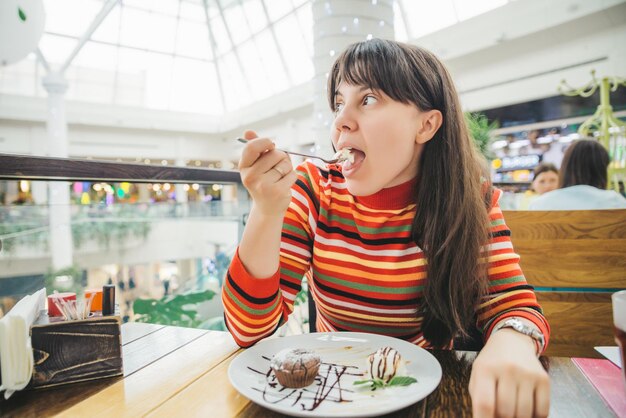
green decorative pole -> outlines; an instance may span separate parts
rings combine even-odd
[[[626,124],[615,117],[610,102],[610,92],[616,91],[619,86],[626,86],[626,79],[618,77],[604,77],[599,81],[595,76],[595,70],[591,70],[592,80],[584,86],[578,89],[571,88],[564,79],[558,87],[559,92],[567,96],[580,96],[586,98],[592,96],[599,87],[600,91],[600,102],[594,115],[582,123],[577,132],[583,137],[595,137],[607,150],[611,158],[611,162],[608,169],[609,187],[612,180],[614,188],[618,191],[618,180],[623,179],[626,174]]]

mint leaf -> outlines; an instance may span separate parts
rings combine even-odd
[[[415,378],[408,376],[394,376],[390,382],[386,383],[382,380],[377,378],[376,379],[372,379],[358,380],[352,383],[355,385],[368,384],[372,385],[371,386],[371,390],[375,390],[378,388],[382,388],[390,386],[406,386],[418,382]]]
[[[354,385],[365,384],[370,384],[371,386],[371,390],[376,390],[377,388],[381,388],[385,386],[385,384],[381,379],[375,378],[377,379],[372,379],[360,380],[353,382]]]
[[[355,385],[366,384],[373,383],[373,381],[372,379],[369,379],[365,380],[359,380],[352,383]]]
[[[26,21],[26,15],[22,9],[18,7],[18,13],[19,17],[22,21]]]
[[[407,386],[411,384],[415,383],[418,381],[414,378],[409,376],[394,376],[391,380],[387,385],[390,386]]]

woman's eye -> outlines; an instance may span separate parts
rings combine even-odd
[[[369,95],[364,98],[363,103],[365,105],[369,105],[377,102],[377,99],[373,96]]]
[[[339,112],[343,107],[344,106],[343,103],[336,103],[335,106],[335,110],[334,108],[335,113]]]

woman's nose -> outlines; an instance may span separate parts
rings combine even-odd
[[[354,131],[356,128],[356,122],[352,116],[351,116],[349,111],[344,107],[338,112],[336,114],[334,122],[335,129],[341,132],[346,131]]]

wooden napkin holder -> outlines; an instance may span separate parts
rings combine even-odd
[[[119,376],[123,375],[121,332],[121,318],[117,316],[94,316],[84,320],[50,322],[45,311],[32,326],[30,330],[34,361],[33,373],[29,388],[42,388],[103,378]]]

